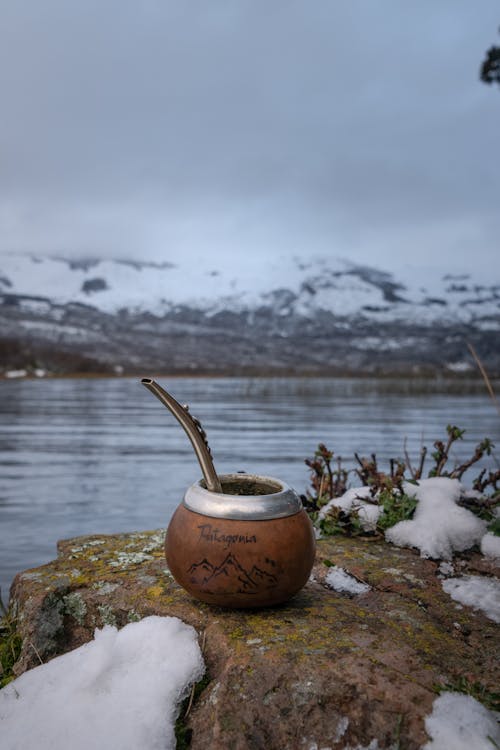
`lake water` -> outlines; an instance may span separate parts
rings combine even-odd
[[[158,528],[166,525],[187,486],[199,478],[200,472],[188,438],[173,417],[136,379],[69,379],[0,381],[0,582],[5,602],[14,573],[54,559],[57,540],[80,535]],[[486,435],[500,444],[500,419],[481,383],[474,394],[460,392],[464,386],[456,382],[359,379],[272,379],[160,378],[160,382],[201,420],[209,440],[219,473],[242,470],[279,477],[303,493],[309,480],[304,458],[312,455],[318,442],[323,441],[352,467],[354,451],[366,456],[375,451],[380,460],[402,456],[405,437],[410,455],[417,458],[422,442],[430,449],[435,438],[444,436],[446,424],[452,423],[468,430],[464,440],[453,454],[456,459],[470,455],[474,445]]]

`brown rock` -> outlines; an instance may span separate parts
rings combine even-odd
[[[421,559],[416,553],[379,542],[339,538],[320,541],[312,579],[298,595],[281,607],[251,611],[219,609],[196,601],[177,585],[165,565],[162,531],[130,534],[84,537],[58,543],[59,559],[42,567],[17,575],[11,591],[11,602],[23,640],[23,650],[16,667],[16,674],[91,640],[94,628],[107,623],[119,625],[153,614],[176,616],[198,629],[210,680],[192,707],[185,723],[192,729],[192,750],[296,749],[366,747],[376,738],[380,750],[392,747],[416,750],[426,741],[424,718],[431,710],[436,684],[451,684],[464,677],[492,691],[498,682],[498,627],[479,612],[460,607],[443,592],[435,562]],[[324,559],[341,566],[373,587],[369,592],[355,596],[335,592],[324,584],[328,570]],[[481,570],[480,556],[471,555],[456,566],[463,572]],[[491,565],[483,573],[493,572]]]

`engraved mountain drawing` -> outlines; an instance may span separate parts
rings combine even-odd
[[[189,573],[191,577],[191,582],[196,583],[203,586],[214,572],[214,566],[204,558],[198,563],[193,564],[189,569]]]
[[[240,563],[231,551],[224,559],[220,565],[215,566],[205,558],[199,562],[190,566],[189,571],[191,578],[191,582],[206,587],[208,592],[215,593],[222,591],[226,593],[249,593],[256,592],[263,587],[272,589],[278,582],[277,576],[254,565],[249,573]]]
[[[254,565],[251,570],[249,575],[252,579],[265,585],[269,588],[275,585],[277,581],[277,577],[273,574],[267,572],[261,569]]]

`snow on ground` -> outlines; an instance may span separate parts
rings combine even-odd
[[[398,546],[418,548],[421,556],[442,560],[438,570],[440,577],[451,576],[454,571],[453,564],[444,561],[453,559],[453,553],[463,551],[479,543],[484,556],[500,559],[500,537],[486,531],[487,524],[470,511],[456,504],[465,490],[458,480],[445,477],[436,477],[422,480],[416,484],[404,483],[403,488],[406,494],[416,497],[418,502],[412,519],[400,522],[385,531],[386,540]],[[500,581],[494,577],[468,575],[460,578],[448,578],[443,581],[443,590],[460,603],[482,610],[492,621],[500,622]],[[342,497],[333,499],[320,510],[318,519],[323,520],[334,506],[347,512],[357,511],[365,531],[375,527],[381,508],[364,499],[370,497],[370,487],[350,488]],[[362,593],[370,588],[348,575],[342,568],[332,567],[326,578],[326,583],[339,592]]]
[[[444,477],[419,480],[418,484],[404,483],[403,488],[406,494],[417,498],[418,504],[412,519],[399,522],[385,532],[386,540],[398,546],[419,548],[422,557],[429,557],[439,559],[452,559],[454,551],[462,551],[480,543],[483,538],[488,554],[499,554],[500,538],[489,539],[494,535],[486,534],[487,524],[470,511],[456,504],[464,490],[458,480]],[[347,512],[357,511],[363,530],[368,531],[375,529],[381,509],[376,503],[376,498],[371,498],[371,488],[365,486],[351,488],[343,495],[328,502],[319,512],[318,520],[323,520],[334,506]]]
[[[464,575],[463,577],[457,578],[449,578],[442,581],[443,590],[450,595],[452,599],[475,609],[479,609],[490,619],[497,623],[500,623],[500,580],[494,577],[486,577],[474,575]]]
[[[500,559],[500,537],[488,532],[482,538],[480,546],[482,554],[486,557],[493,559]]]
[[[421,750],[492,750],[496,747],[500,747],[500,727],[494,714],[471,696],[449,692],[444,692],[434,701],[432,713],[425,720],[426,730],[431,739]]]
[[[176,618],[152,616],[118,630],[110,625],[95,631],[95,640],[25,673],[0,691],[0,744],[3,750],[90,750],[138,750],[167,750],[175,747],[174,726],[178,703],[185,696],[190,685],[202,677],[204,666],[194,629]]]
[[[6,378],[20,378],[24,377],[28,374],[26,369],[20,369],[18,370],[11,370],[7,371],[4,373]]]
[[[420,480],[417,485],[404,483],[403,488],[405,493],[418,499],[418,504],[412,519],[400,522],[387,530],[385,535],[387,540],[398,546],[419,548],[422,557],[441,559],[451,559],[454,551],[463,551],[479,543],[486,532],[487,524],[468,510],[457,505],[463,489],[458,480],[444,477],[436,477]]]
[[[373,501],[366,500],[363,498],[371,498],[371,488],[364,486],[350,489],[340,497],[334,498],[321,508],[318,515],[318,520],[324,519],[331,508],[337,507],[348,513],[353,511],[357,512],[362,527],[364,531],[370,531],[375,529],[377,520],[381,510],[379,506]]]
[[[329,587],[340,593],[360,594],[365,593],[370,590],[371,587],[367,584],[361,582],[348,573],[343,568],[336,566],[332,566],[325,578],[325,581]]]
[[[444,577],[453,575],[454,571],[454,567],[452,563],[446,561],[442,561],[439,566],[438,571],[440,576]]]

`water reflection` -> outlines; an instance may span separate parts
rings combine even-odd
[[[165,526],[188,484],[194,482],[200,473],[189,442],[174,418],[135,380],[67,379],[69,380],[0,381],[0,580],[5,597],[7,584],[15,572],[54,558],[56,540],[82,534],[114,532]],[[218,472],[245,470],[281,477],[302,492],[308,480],[304,460],[321,440],[353,465],[353,454],[377,452],[380,461],[403,455],[403,442],[406,437],[409,454],[416,459],[421,445],[443,435],[446,424],[451,423],[467,428],[466,440],[455,449],[454,459],[470,455],[473,446],[486,435],[499,443],[499,419],[479,381],[477,393],[464,393],[464,383],[437,381],[404,381],[365,379],[175,379],[161,380],[179,401],[188,403],[207,431]]]

